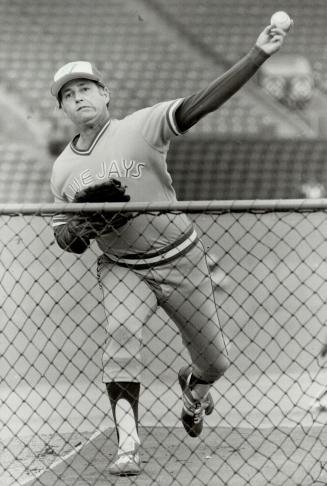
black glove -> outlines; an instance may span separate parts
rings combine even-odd
[[[67,252],[82,253],[88,248],[91,239],[98,237],[116,230],[127,223],[127,221],[133,217],[131,213],[126,213],[99,211],[94,213],[86,212],[83,214],[72,213],[65,224],[54,227],[54,235],[59,246]],[[88,187],[76,193],[73,203],[95,202],[99,203],[110,202],[126,202],[130,200],[130,196],[126,194],[126,187],[122,186],[120,182],[114,179],[111,179],[103,183]]]
[[[100,211],[95,213],[88,213],[84,215],[74,215],[70,222],[70,227],[74,233],[84,239],[86,238],[91,239],[97,237],[115,230],[126,224],[132,216],[126,213]],[[108,181],[83,189],[75,194],[73,201],[75,203],[84,203],[127,202],[130,200],[130,196],[126,194],[126,187],[121,185],[121,182],[115,179],[109,179]]]

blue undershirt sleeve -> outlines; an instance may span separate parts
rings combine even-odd
[[[213,81],[209,86],[190,96],[186,97],[176,111],[175,116],[176,123],[180,132],[184,132],[188,130],[206,115],[216,110],[236,93],[257,71],[269,56],[263,50],[255,45],[245,56],[222,75]]]

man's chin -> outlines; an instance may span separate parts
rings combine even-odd
[[[77,111],[77,114],[80,116],[84,116],[88,114],[88,115],[93,114],[94,116],[94,110],[90,108],[87,107],[83,108],[85,107],[81,108]]]
[[[96,115],[93,110],[84,108],[79,111],[78,112],[77,114],[79,122],[84,122],[82,123],[94,121],[96,119]]]

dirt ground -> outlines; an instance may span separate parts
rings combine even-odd
[[[197,486],[321,486],[327,482],[327,461],[325,453],[327,438],[327,427],[315,427],[309,428],[297,427],[293,429],[257,429],[205,428],[201,438],[193,439],[187,436],[182,428],[148,427],[142,429],[141,434],[143,444],[141,453],[142,471],[140,477],[118,478],[109,475],[107,468],[115,452],[115,435],[112,428],[92,437],[73,435],[69,437],[44,437],[43,441],[17,444],[11,443],[11,449],[16,448],[16,461],[9,460],[11,456],[5,448],[2,455],[2,467],[7,468],[0,485],[18,484],[29,486],[114,486],[144,485],[183,486],[190,484]]]

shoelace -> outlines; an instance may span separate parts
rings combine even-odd
[[[193,419],[195,425],[203,420],[204,412],[206,407],[206,403],[202,403],[199,401],[194,402],[191,404],[184,401],[184,408],[187,413],[194,418]]]
[[[200,423],[202,421],[203,415],[203,409],[200,402],[197,402],[197,403],[194,409],[193,416],[194,416],[193,421],[196,424]]]
[[[184,408],[187,413],[192,416],[193,416],[193,420],[195,424],[196,424],[202,421],[204,416],[205,410],[209,404],[206,396],[202,401],[194,399],[191,392],[187,393],[185,389],[183,395]]]
[[[196,424],[202,421],[204,413],[204,408],[203,404],[200,403],[202,402],[196,402],[194,405],[193,410],[193,414],[194,418],[193,420],[195,424]]]

